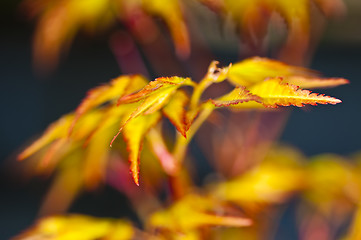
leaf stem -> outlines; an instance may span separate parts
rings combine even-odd
[[[201,126],[213,111],[214,108],[206,107],[200,113],[190,128],[187,134],[187,138],[184,138],[182,135],[178,134],[173,152],[173,155],[176,160],[180,165],[183,162],[188,145],[194,136],[195,134]]]
[[[190,105],[190,109],[193,110],[197,108],[199,103],[200,98],[203,93],[203,92],[214,82],[210,81],[210,77],[208,75],[202,79],[199,84],[194,87],[194,90],[191,98]]]

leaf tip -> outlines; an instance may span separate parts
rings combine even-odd
[[[140,186],[139,181],[139,173],[137,172],[133,172],[132,170],[132,174],[131,172],[133,179],[134,183],[139,187]]]
[[[24,152],[23,152],[19,154],[16,158],[17,161],[23,161],[25,159]]]

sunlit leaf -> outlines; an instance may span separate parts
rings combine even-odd
[[[192,86],[195,84],[189,78],[173,77],[161,77],[163,78],[158,78],[151,82],[141,90],[136,93],[132,94],[122,97],[118,100],[118,105],[123,104],[137,102],[139,101],[160,93],[163,91],[171,89],[171,90],[175,90],[179,87],[189,85],[187,86]]]
[[[109,142],[113,135],[114,127],[109,129],[102,129],[101,131],[97,131],[91,136],[91,140],[88,140],[88,144],[86,146],[84,160],[83,158],[84,164],[83,168],[84,174],[84,178],[87,189],[94,189],[99,183],[104,181],[105,176],[105,170],[109,156],[110,151],[109,146]]]
[[[131,1],[121,0],[117,1],[111,0],[56,0],[52,1],[34,0],[25,0],[22,5],[25,13],[31,17],[38,17],[33,47],[36,66],[42,70],[47,67],[51,69],[56,66],[63,51],[68,49],[75,36],[81,31],[86,31],[91,33],[95,33],[110,27],[114,22],[119,21],[125,24],[129,23],[134,23],[140,12],[149,20],[153,16],[159,17],[166,23],[175,44],[176,51],[180,57],[188,57],[190,50],[190,46],[187,26],[186,26],[182,10],[182,1],[176,0],[170,0],[165,3],[159,0],[145,1]],[[147,22],[143,21],[138,21],[138,28],[144,31],[147,27]],[[145,41],[146,34],[141,33],[139,41]],[[156,28],[155,23],[151,26]]]
[[[92,32],[104,26],[110,25],[112,18],[114,18],[110,1],[106,0],[74,0],[52,1],[46,4],[41,0],[39,1],[25,1],[24,5],[27,10],[39,15],[39,18],[35,34],[34,43],[34,53],[35,63],[39,68],[42,67],[54,68],[57,64],[62,51],[62,50],[67,49],[78,31],[82,29]]]
[[[353,218],[352,224],[348,233],[346,237],[341,239],[345,240],[357,240],[361,238],[361,210],[360,206],[359,206]]]
[[[69,128],[74,117],[72,114],[69,114],[64,116],[54,123],[50,125],[43,135],[23,151],[18,157],[19,160],[22,160],[29,157],[29,156],[33,154],[48,144],[59,138],[64,137],[66,136],[66,132]]]
[[[237,87],[229,93],[217,99],[210,101],[217,107],[226,107],[234,105],[242,105],[241,103],[252,101],[257,102],[261,102],[261,98],[257,96],[252,94],[244,87]]]
[[[310,23],[314,12],[311,9],[311,2],[317,5],[327,17],[338,15],[344,12],[345,8],[342,0],[316,0],[312,1],[306,0],[295,0],[291,1],[285,0],[242,0],[244,1],[232,0],[217,1],[211,0],[199,0],[219,12],[232,17],[237,26],[240,28],[241,38],[248,46],[252,51],[259,51],[264,45],[264,40],[269,32],[269,27],[270,23],[274,23],[272,16],[278,15],[283,19],[287,29],[287,38],[281,50],[281,57],[295,63],[301,63],[301,61],[306,55],[309,48],[309,44],[311,32]]]
[[[118,105],[139,102],[140,104],[135,111],[132,112],[128,119],[120,129],[117,135],[112,139],[111,145],[125,125],[131,120],[143,114],[150,114],[156,112],[166,105],[170,97],[175,93],[177,89],[183,86],[192,86],[195,84],[189,78],[171,77],[169,78],[158,78],[155,80],[150,82],[148,85],[138,92],[122,97],[118,100]]]
[[[226,200],[236,203],[243,207],[252,209],[254,207],[261,206],[265,204],[271,204],[280,203],[296,192],[304,189],[306,184],[304,180],[305,176],[305,171],[303,166],[299,163],[300,157],[297,152],[290,149],[282,149],[271,152],[261,164],[248,171],[244,174],[234,179],[224,183],[219,184],[214,191],[215,195],[220,198]]]
[[[308,176],[307,181],[309,186],[305,194],[306,198],[316,206],[324,215],[333,217],[336,211],[340,214],[350,211],[352,205],[358,204],[361,199],[361,179],[359,176],[359,172],[357,168],[340,156],[328,154],[323,154],[312,158],[308,168]]]
[[[174,95],[170,100],[167,105],[163,108],[163,112],[165,116],[169,119],[179,132],[185,137],[186,137],[186,133],[189,127],[189,123],[188,123],[186,107],[189,101],[189,98],[185,92],[181,91],[177,91]]]
[[[165,229],[176,232],[189,232],[203,226],[227,226],[242,227],[251,225],[251,220],[246,218],[230,216],[225,216],[217,214],[216,211],[220,206],[215,203],[212,199],[195,195],[188,195],[174,204],[168,209],[154,213],[150,218],[149,222],[152,227],[158,229]]]
[[[123,135],[126,141],[129,154],[130,170],[132,174],[135,183],[139,186],[139,159],[143,141],[145,135],[159,120],[161,116],[159,112],[154,112],[156,113],[141,116],[141,117],[131,119],[123,128]]]
[[[117,100],[120,97],[124,95],[129,94],[140,89],[146,85],[148,81],[143,77],[139,75],[135,75],[131,76],[121,76],[115,79],[111,80],[109,84],[103,85],[90,90],[87,95],[83,100],[81,104],[77,107],[75,115],[76,115],[71,127],[70,132],[74,126],[79,118],[85,113],[91,109],[108,102]]]
[[[58,163],[54,179],[42,203],[40,210],[40,215],[45,216],[51,214],[57,214],[65,212],[78,194],[84,189],[84,178],[82,173],[82,169],[83,165],[81,160],[84,154],[80,151],[75,151],[70,154],[68,152],[65,160],[63,155],[62,157],[62,161]],[[46,170],[48,170],[50,166],[46,166]]]
[[[266,58],[254,57],[242,61],[232,65],[228,72],[228,78],[231,83],[237,86],[251,86],[260,82],[268,78],[282,77],[285,83],[289,83],[304,88],[314,88],[331,87],[349,83],[346,79],[338,78],[324,79],[320,78],[317,72],[305,68],[288,65],[282,62]]]
[[[125,240],[132,239],[135,235],[135,229],[128,222],[121,220],[105,219],[97,218],[81,215],[70,215],[68,216],[58,216],[43,218],[33,227],[26,231],[22,234],[14,238],[14,240],[25,240],[29,239],[46,240],[52,239],[61,240],[71,240],[75,239],[82,240]]]
[[[182,2],[181,0],[169,0],[165,2],[162,0],[153,0],[149,1],[142,1],[144,7],[150,14],[160,16],[165,21],[168,26],[174,41],[176,47],[176,51],[179,56],[183,57],[187,57],[190,52],[190,45],[187,27],[183,18],[182,10],[181,6]]]
[[[293,77],[289,77],[285,79],[285,83],[286,82],[290,84],[298,86],[302,88],[312,89],[315,88],[322,88],[333,87],[341,85],[348,84],[349,82],[348,80],[341,78],[311,78],[299,77],[295,76]]]
[[[292,105],[300,107],[304,106],[306,104],[316,105],[319,104],[336,104],[341,102],[341,100],[332,97],[321,95],[323,94],[312,93],[309,91],[300,89],[296,86],[287,83],[283,83],[282,79],[278,78],[272,78],[259,83],[249,88],[251,93],[258,96],[262,98],[262,104],[266,107],[270,107],[274,108],[278,106],[288,106]]]

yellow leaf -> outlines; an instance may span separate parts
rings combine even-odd
[[[232,65],[228,72],[228,78],[231,83],[237,86],[241,85],[247,87],[251,86],[268,78],[282,77],[286,83],[291,76],[292,78],[290,81],[297,81],[298,85],[302,87],[303,82],[307,82],[315,78],[319,80],[317,72],[305,68],[288,65],[282,62],[270,59],[257,57],[253,57],[242,61]],[[332,83],[326,83],[331,87],[333,82],[335,84],[342,84],[337,81],[336,82],[332,81]],[[320,85],[317,87],[322,87],[321,83],[322,82],[318,81]]]
[[[158,229],[165,229],[176,232],[186,233],[203,226],[225,226],[242,227],[251,225],[251,220],[246,218],[229,216],[223,216],[216,213],[217,209],[219,211],[221,206],[210,198],[194,195],[187,195],[167,209],[155,213],[150,217],[149,222],[152,227]]]
[[[159,120],[161,116],[160,112],[156,112],[148,115],[144,115],[140,117],[129,120],[127,124],[123,127],[123,135],[126,141],[127,147],[129,154],[130,169],[135,183],[139,186],[139,161],[140,153],[142,146],[143,140],[146,134]]]
[[[51,1],[51,3],[45,4],[38,1],[26,0],[24,4],[28,11],[31,11],[40,17],[36,29],[33,48],[34,48],[34,58],[37,67],[42,67],[54,68],[57,64],[61,51],[66,49],[78,31],[82,28],[89,31],[93,31],[102,26],[110,25],[112,18],[114,18],[111,5],[109,0],[73,0]]]
[[[181,57],[188,57],[190,50],[190,45],[187,27],[183,18],[181,6],[182,1],[178,0],[169,0],[165,1],[161,0],[143,0],[142,3],[144,8],[153,15],[157,15],[164,19],[165,23],[167,24],[172,36],[173,40],[175,44],[177,54]]]
[[[191,81],[192,80],[188,78],[174,77],[160,77],[162,78],[158,78],[153,81],[149,82],[149,84],[142,89],[136,93],[132,94],[122,97],[118,100],[118,105],[121,104],[137,102],[148,97],[155,94],[155,95],[159,92],[163,90],[172,89],[176,89],[182,86],[194,86],[195,83]]]
[[[186,133],[189,128],[189,123],[188,123],[186,107],[189,101],[189,98],[185,92],[181,91],[177,91],[167,104],[163,109],[163,113],[183,136],[186,137]]]
[[[37,67],[41,67],[54,68],[57,64],[62,51],[67,50],[77,33],[82,30],[92,33],[110,26],[114,22],[118,20],[126,24],[135,20],[134,16],[135,12],[140,12],[150,19],[150,15],[159,17],[164,20],[168,28],[175,43],[176,50],[179,56],[184,57],[188,57],[190,50],[190,46],[187,26],[186,26],[182,11],[182,2],[178,0],[169,0],[165,2],[160,0],[144,1],[131,1],[121,0],[117,1],[111,0],[56,0],[51,2],[40,0],[24,0],[23,6],[25,11],[30,15],[39,19],[37,24],[34,42],[34,56]],[[139,28],[148,30],[146,22],[137,22]]]
[[[102,240],[107,240],[111,239],[124,240],[132,239],[135,235],[135,231],[131,224],[122,220],[104,219],[91,217],[82,215],[70,215],[68,216],[58,216],[43,218],[33,227],[28,230],[24,233],[14,238],[14,240],[22,240],[29,239],[46,240],[50,239],[63,240],[93,240],[97,239]]]
[[[309,88],[307,89],[320,88],[333,87],[341,85],[348,84],[349,82],[348,80],[341,78],[313,78],[301,77],[295,76],[297,77],[288,77],[284,79],[287,83],[298,86],[302,88]]]
[[[351,211],[351,206],[358,204],[361,199],[361,178],[358,169],[347,160],[339,156],[331,154],[321,154],[323,155],[316,156],[311,159],[308,168],[308,176],[307,181],[309,185],[305,193],[306,199],[312,203],[326,216],[332,217],[336,213],[335,209],[338,209],[338,213]]]
[[[226,107],[234,105],[240,106],[243,104],[241,103],[252,101],[257,102],[261,102],[261,98],[257,96],[252,94],[244,87],[237,87],[229,93],[219,98],[214,100],[209,100],[217,107]]]
[[[232,180],[220,184],[215,188],[214,193],[218,198],[236,203],[246,208],[251,209],[254,207],[262,206],[262,204],[268,204],[281,203],[292,194],[305,188],[305,176],[306,176],[304,168],[298,161],[303,158],[295,150],[284,148],[279,149],[276,149],[269,153],[261,164],[248,171],[244,174]]]
[[[361,238],[361,208],[359,205],[358,208],[353,218],[352,224],[350,228],[346,237],[341,239],[346,240],[357,240]]]
[[[262,98],[262,104],[266,107],[270,107],[275,108],[279,106],[288,106],[292,105],[300,107],[304,106],[304,104],[309,104],[313,105],[322,104],[336,104],[341,102],[341,100],[332,97],[316,94],[318,93],[312,93],[307,90],[298,89],[298,87],[293,85],[282,82],[282,79],[278,78],[272,78],[259,83],[249,88],[251,93],[258,96]]]
[[[177,89],[183,86],[194,86],[195,83],[188,78],[174,77],[168,78],[157,78],[156,80],[152,81],[140,91],[120,98],[118,101],[118,105],[139,102],[139,105],[136,110],[132,112],[128,119],[126,121],[120,128],[118,132],[114,137],[111,143],[111,145],[116,138],[122,130],[124,126],[126,126],[129,121],[141,115],[145,114],[150,114],[156,112],[166,105],[170,97],[175,93]]]
[[[80,117],[88,111],[92,109],[110,101],[113,101],[124,95],[129,94],[140,89],[146,85],[148,81],[143,77],[139,75],[135,75],[131,76],[121,76],[110,81],[110,83],[102,86],[100,86],[90,90],[87,95],[83,100],[81,104],[77,107],[75,115],[77,115],[73,121],[70,131],[71,131],[76,123]]]
[[[18,157],[19,160],[22,160],[32,155],[36,152],[45,147],[49,144],[57,140],[61,139],[67,141],[67,133],[74,119],[74,114],[69,114],[62,117],[54,123],[50,125],[43,135],[37,140],[22,152]],[[102,112],[97,111],[93,111],[88,113],[81,121],[74,131],[71,140],[79,141],[79,140],[83,139],[89,135],[92,130],[97,124],[102,114]],[[55,143],[53,150],[58,149]],[[58,143],[64,143],[63,141]]]
[[[109,142],[112,137],[114,128],[103,128],[99,130],[92,134],[91,139],[86,146],[83,166],[84,182],[88,189],[93,189],[98,186],[99,182],[104,181],[105,170],[108,158],[109,158]]]
[[[348,80],[341,78],[320,78],[319,73],[305,68],[289,65],[282,62],[270,59],[257,57],[253,57],[242,61],[231,66],[228,72],[228,78],[231,83],[237,86],[244,86],[248,87],[258,83],[268,78],[282,77],[284,82],[298,86],[302,88],[315,88],[334,87],[340,85],[347,84]]]
[[[72,153],[67,155],[66,159],[63,158],[59,164],[52,183],[49,190],[46,195],[42,203],[39,213],[40,216],[47,216],[51,214],[56,214],[61,213],[66,211],[74,199],[81,190],[83,190],[84,181],[82,173],[82,164],[81,160],[83,156],[82,152],[74,150]]]
[[[281,56],[295,63],[301,63],[299,59],[305,58],[309,48],[310,34],[311,10],[311,2],[315,3],[327,16],[338,15],[343,12],[345,8],[341,0],[294,0],[290,1],[286,0],[226,0],[222,1],[204,0],[199,1],[204,2],[214,9],[232,17],[240,29],[242,39],[248,46],[252,50],[260,51],[264,44],[264,39],[267,35],[269,28],[268,28],[273,19],[271,15],[278,15],[284,20],[288,32],[286,41],[281,51]]]
[[[18,155],[18,159],[21,160],[27,158],[32,155],[39,150],[52,142],[57,139],[65,137],[68,130],[73,120],[74,116],[73,114],[69,114],[64,116],[54,123],[50,125],[43,135],[28,147],[20,154]]]

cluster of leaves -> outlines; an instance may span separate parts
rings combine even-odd
[[[140,198],[148,197],[162,188],[162,182],[167,181],[171,182],[177,200],[169,209],[145,216],[145,221],[151,229],[157,229],[151,237],[198,239],[207,232],[199,232],[200,227],[209,226],[248,226],[252,222],[243,213],[228,205],[232,202],[238,208],[255,211],[264,203],[280,203],[294,192],[304,189],[304,170],[292,166],[273,163],[271,165],[266,163],[258,168],[229,182],[219,184],[207,194],[192,193],[193,186],[183,163],[188,145],[199,128],[217,108],[227,108],[238,111],[243,110],[264,110],[291,105],[300,107],[306,104],[336,104],[342,101],[335,98],[309,92],[298,87],[317,88],[334,86],[347,83],[346,79],[321,79],[317,73],[304,68],[291,66],[274,60],[256,57],[222,68],[217,67],[217,62],[211,62],[207,73],[201,81],[195,82],[189,78],[175,77],[162,77],[149,82],[143,77],[138,75],[117,77],[108,84],[90,90],[75,112],[64,116],[50,126],[43,135],[19,155],[19,159],[24,159],[32,156],[36,161],[32,164],[38,171],[48,173],[57,172],[55,182],[47,198],[49,206],[61,194],[63,201],[56,201],[67,205],[81,189],[94,189],[101,182],[109,183],[124,192],[136,205]],[[81,225],[88,221],[93,223],[92,219],[75,216],[63,219],[63,217],[47,220],[51,222],[61,222],[50,230],[39,225],[29,232],[30,235],[43,234],[58,234],[57,229],[68,228],[64,222],[71,221]],[[212,85],[226,81],[231,85],[232,89],[224,95],[210,98],[204,96],[205,90]],[[162,124],[166,118],[175,126],[178,133],[174,139],[170,139],[163,135]],[[124,158],[128,158],[132,178],[136,185],[145,185],[141,191],[128,181],[129,174],[124,166]],[[107,228],[100,231],[96,237],[107,239],[115,230],[107,224]],[[142,163],[142,179],[139,178],[139,159]],[[95,219],[93,224],[105,224],[101,219],[98,223]],[[124,141],[116,137],[121,133]],[[247,212],[251,219],[256,217]],[[232,209],[230,216],[228,208]]]
[[[206,192],[194,189],[167,207],[153,212],[147,219],[145,223],[145,230],[138,229],[131,224],[123,220],[97,219],[91,217],[77,215],[57,216],[44,219],[15,239],[26,239],[32,237],[39,239],[139,239],[260,239],[265,239],[271,233],[278,215],[282,214],[282,206],[296,195],[302,199],[297,206],[299,210],[298,214],[300,239],[310,239],[314,236],[325,236],[334,239],[340,235],[337,233],[348,220],[351,213],[357,209],[360,198],[361,187],[360,168],[360,156],[353,156],[353,163],[339,156],[333,155],[321,155],[308,159],[294,149],[283,146],[273,148],[266,157],[264,161],[247,172],[231,180],[218,182],[209,185]],[[357,214],[353,225],[348,232],[343,232],[343,239],[356,240],[360,235],[360,214]]]
[[[223,16],[231,16],[240,28],[243,40],[251,47],[260,47],[265,36],[272,14],[280,15],[285,21],[289,34],[284,51],[288,53],[297,52],[300,56],[307,52],[310,32],[310,0],[272,0],[243,1],[233,0],[197,0],[191,4],[184,0],[169,0],[165,2],[160,0],[143,0],[137,1],[113,0],[24,0],[23,7],[31,18],[38,17],[38,24],[35,35],[34,43],[35,63],[39,66],[53,67],[57,64],[60,53],[67,48],[79,30],[83,30],[93,33],[110,26],[119,20],[129,30],[138,42],[146,44],[155,40],[161,31],[153,16],[160,17],[166,24],[174,41],[177,54],[182,57],[189,56],[190,46],[189,32],[184,15],[189,12],[186,6],[202,3]],[[344,7],[341,0],[312,0],[327,17],[339,14]]]
[[[218,68],[216,62],[212,62],[205,76],[198,84],[189,78],[175,77],[162,77],[148,83],[146,79],[139,75],[129,76],[121,76],[113,80],[109,84],[92,89],[74,113],[68,114],[49,127],[45,134],[19,155],[19,159],[24,159],[45,147],[49,148],[40,164],[47,166],[57,164],[61,157],[76,149],[85,150],[85,160],[80,164],[84,164],[86,182],[91,185],[102,177],[101,171],[104,167],[108,152],[107,141],[114,132],[114,128],[119,128],[118,134],[110,142],[111,146],[121,131],[126,143],[129,154],[130,169],[135,183],[139,186],[139,160],[143,139],[149,136],[154,151],[166,173],[171,174],[180,169],[179,164],[184,156],[178,156],[182,144],[188,144],[198,128],[216,108],[227,107],[234,110],[251,109],[265,109],[291,105],[301,107],[307,104],[336,104],[342,102],[338,99],[300,89],[297,85],[311,88],[333,86],[347,83],[347,80],[339,78],[327,79],[320,79],[315,72],[303,68],[290,66],[274,60],[256,57],[248,59],[225,68]],[[169,153],[160,131],[155,127],[161,119],[162,114],[173,124],[180,134],[177,138],[174,148],[175,153],[173,157]],[[222,96],[202,101],[202,94],[210,85],[228,80],[235,87],[230,92]],[[193,92],[191,96],[179,88],[188,86],[193,87]]]

